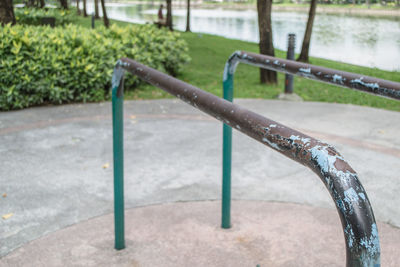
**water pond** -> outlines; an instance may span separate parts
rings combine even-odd
[[[358,17],[360,16],[317,14],[314,24],[310,50],[310,55],[363,66],[374,67],[387,70],[400,70],[400,20],[394,20],[386,18]],[[253,10],[202,9],[193,8],[191,14],[191,28],[193,32],[214,34],[230,38],[254,42],[259,42],[258,31],[257,12]],[[279,49],[286,50],[287,44],[287,35],[294,32],[297,37],[296,51],[299,52],[308,16],[307,13],[295,12],[273,12],[272,17],[274,46]],[[137,4],[128,4],[108,3],[107,8],[110,18],[137,23],[151,23],[157,19],[157,6]],[[173,8],[173,22],[176,29],[184,30],[186,26],[186,8]],[[93,3],[88,3],[88,11],[93,13]]]

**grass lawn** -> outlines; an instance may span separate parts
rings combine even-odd
[[[225,62],[232,53],[237,50],[243,50],[253,52],[258,52],[258,44],[230,39],[213,35],[193,33],[182,33],[182,37],[186,40],[189,46],[189,53],[192,59],[178,78],[202,89],[210,92],[218,96],[222,97],[222,78]],[[314,101],[338,103],[345,103],[375,107],[391,110],[400,111],[400,101],[393,100],[345,88],[335,86],[299,77],[295,77],[294,82],[294,92],[299,95],[306,101]],[[279,72],[278,76],[279,84],[271,86],[263,85],[259,83],[259,70],[255,67],[243,64],[239,64],[235,76],[235,89],[234,96],[238,98],[253,98],[274,99],[279,93],[283,91],[284,83],[284,74]],[[311,58],[310,63],[321,66],[385,79],[400,82],[400,72],[393,72],[341,63],[318,58]],[[126,92],[125,99],[147,99],[166,98],[171,96],[161,90],[148,85],[144,85],[133,90]],[[90,20],[80,17],[77,23],[90,28]],[[286,52],[276,50],[276,56],[282,58],[286,58]],[[130,23],[111,21],[121,26],[126,26]],[[100,24],[101,20],[95,23]]]

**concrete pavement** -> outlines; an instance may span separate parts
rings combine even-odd
[[[13,214],[9,219],[0,219],[0,256],[4,256],[27,242],[85,220],[112,212],[112,154],[111,107],[109,102],[100,104],[68,105],[57,107],[42,107],[4,113],[0,113],[0,194],[7,197],[0,197],[0,215]],[[211,200],[220,199],[221,175],[221,123],[177,100],[157,100],[153,101],[126,101],[125,106],[125,183],[126,208],[132,208],[169,202]],[[371,201],[376,219],[400,227],[399,197],[400,185],[400,113],[349,105],[302,102],[289,102],[269,100],[239,100],[235,102],[267,117],[334,145],[337,149],[358,173]],[[234,130],[233,159],[233,198],[242,200],[275,201],[297,203],[311,207],[334,210],[332,200],[318,177],[309,170]],[[0,260],[0,265],[12,257],[12,253]]]
[[[0,266],[151,266],[173,267],[178,266],[214,266],[223,267],[264,266],[345,266],[345,250],[343,234],[338,216],[334,210],[289,203],[254,201],[234,201],[232,208],[233,226],[228,230],[220,228],[220,201],[202,201],[198,202],[181,202],[134,208],[126,211],[126,248],[119,251],[113,249],[113,216],[110,214],[79,223],[33,241],[0,260]],[[399,266],[398,251],[400,240],[400,230],[386,224],[378,223],[382,254],[382,266]]]

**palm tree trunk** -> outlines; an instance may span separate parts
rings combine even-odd
[[[109,26],[109,19],[108,19],[106,10],[104,1],[106,0],[99,0],[101,1],[101,5],[103,14],[103,19],[105,27],[108,28]]]
[[[11,0],[1,0],[0,3],[0,24],[2,25],[10,23],[13,25],[16,23],[13,7],[13,1]]]
[[[297,59],[298,61],[307,62],[309,61],[309,50],[311,37],[313,24],[316,12],[317,0],[311,0],[311,5],[310,7],[308,20],[304,37],[301,52],[299,58]]]
[[[60,0],[61,7],[64,9],[68,9],[68,4],[67,0]]]
[[[95,13],[95,18],[98,19],[100,18],[99,13],[99,7],[98,0],[96,0],[94,1]]]
[[[76,0],[76,2],[77,14],[80,15],[81,13],[79,5],[79,0]]]
[[[272,4],[272,0],[257,0],[258,21],[259,29],[260,40],[259,44],[260,54],[274,56],[274,50],[272,36],[271,16]],[[277,72],[268,70],[260,68],[260,82],[268,84],[274,83],[275,85],[277,82]]]
[[[85,17],[89,16],[87,14],[87,0],[83,0],[83,16]]]
[[[172,13],[172,5],[171,0],[166,0],[167,8],[167,12],[166,25],[172,32],[173,30]]]
[[[34,7],[35,5],[35,1],[33,0],[28,0],[26,3],[27,6],[30,7]]]
[[[191,31],[190,26],[190,0],[187,0],[187,15],[186,28],[186,32],[190,32]]]

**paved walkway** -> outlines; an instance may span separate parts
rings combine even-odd
[[[109,222],[110,215],[87,221],[91,218],[112,213],[112,151],[111,112],[110,103],[35,108],[14,112],[0,113],[0,196],[0,216],[8,214],[8,219],[0,219],[0,266],[11,264],[17,255],[23,261],[24,255],[45,254],[43,244],[52,244],[49,240],[60,242],[57,235],[74,236],[67,229],[91,229],[103,229],[109,236],[112,226],[96,228],[89,223],[99,221]],[[219,122],[177,100],[159,100],[155,101],[126,101],[125,106],[125,185],[126,205],[128,209],[167,202],[213,200],[220,198],[221,176],[221,126]],[[349,105],[302,102],[298,103],[269,100],[238,100],[237,103],[279,122],[334,145],[358,173],[371,201],[377,220],[400,227],[400,198],[397,194],[400,190],[400,113]],[[256,200],[257,205],[270,205],[261,201],[276,201],[301,204],[299,210],[326,210],[335,214],[332,200],[317,176],[309,170],[274,151],[235,131],[233,150],[233,198],[240,200]],[[391,242],[398,242],[400,234],[397,228],[382,224],[380,231],[390,232]],[[68,250],[70,255],[80,257],[77,246],[74,251]],[[21,249],[15,249],[40,237],[44,237]],[[219,215],[214,206],[214,220],[218,220]],[[200,202],[206,206],[218,202]],[[70,225],[75,225],[62,231],[54,232]],[[253,258],[268,266],[258,256]],[[128,213],[133,214],[141,209],[132,209]],[[63,239],[64,244],[76,244]],[[110,248],[102,243],[103,251]],[[265,226],[266,220],[262,219],[261,226]],[[393,255],[389,248],[386,255]],[[88,237],[96,232],[87,232]],[[285,266],[292,266],[289,260]],[[31,252],[23,254],[24,249]],[[259,216],[268,216],[260,212]]]
[[[265,267],[276,266],[345,266],[345,249],[343,233],[337,213],[333,210],[288,203],[253,201],[234,201],[232,211],[233,224],[231,230],[220,229],[220,201],[202,201],[200,202],[179,202],[126,210],[126,249],[119,251],[113,250],[113,214],[102,216],[79,223],[33,241],[0,260],[0,266],[155,266],[169,267],[184,266],[213,266],[226,267],[261,266]],[[399,266],[398,252],[400,241],[400,230],[378,222],[382,254],[382,266]]]

